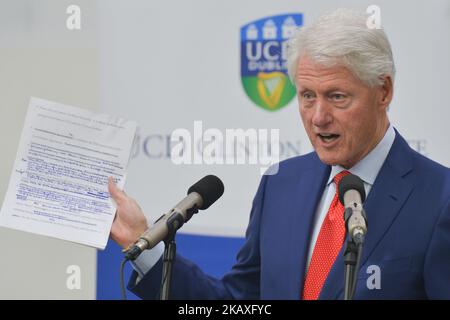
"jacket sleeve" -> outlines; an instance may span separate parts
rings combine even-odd
[[[449,275],[450,271],[450,199],[448,199],[442,210],[438,220],[435,226],[433,234],[427,252],[424,268],[424,279],[426,292],[429,299],[450,299],[450,279]]]
[[[171,293],[170,299],[260,299],[260,262],[259,239],[261,215],[263,210],[264,194],[268,176],[264,175],[261,181],[258,190],[254,199],[250,216],[250,221],[246,233],[246,239],[244,244],[237,256],[237,261],[231,270],[221,279],[214,278],[206,274],[197,266],[192,262],[177,254],[176,260],[173,266],[172,274]],[[128,285],[128,289],[143,299],[158,299],[161,285],[162,263],[161,258],[154,267],[141,279],[137,281],[137,274],[134,270]]]

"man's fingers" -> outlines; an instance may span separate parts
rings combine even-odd
[[[113,177],[109,177],[108,180],[108,190],[112,198],[118,203],[126,199],[126,196],[124,192],[117,187],[112,178]]]

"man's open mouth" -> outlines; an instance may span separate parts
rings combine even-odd
[[[339,138],[341,136],[337,134],[321,133],[319,135],[318,133],[319,138],[324,142],[328,143],[333,141]]]

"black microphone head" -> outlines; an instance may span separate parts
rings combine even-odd
[[[363,180],[357,176],[352,174],[351,174],[344,176],[339,183],[338,189],[339,191],[339,200],[343,206],[345,206],[344,201],[344,194],[349,190],[353,189],[359,192],[361,197],[361,202],[364,202],[366,197],[364,185]]]
[[[201,179],[193,185],[188,189],[188,194],[193,192],[197,192],[201,196],[203,200],[203,205],[199,209],[203,210],[209,208],[209,206],[213,204],[216,200],[220,198],[224,192],[224,186],[221,180],[217,177],[213,175],[207,175]]]

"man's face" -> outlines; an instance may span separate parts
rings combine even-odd
[[[300,112],[303,123],[310,140],[321,161],[330,165],[340,165],[346,168],[351,168],[374,148],[384,135],[388,124],[386,109],[392,96],[392,88],[390,78],[387,85],[370,88],[353,75],[349,70],[342,66],[325,67],[314,63],[305,56],[299,59],[297,68],[296,83]]]

